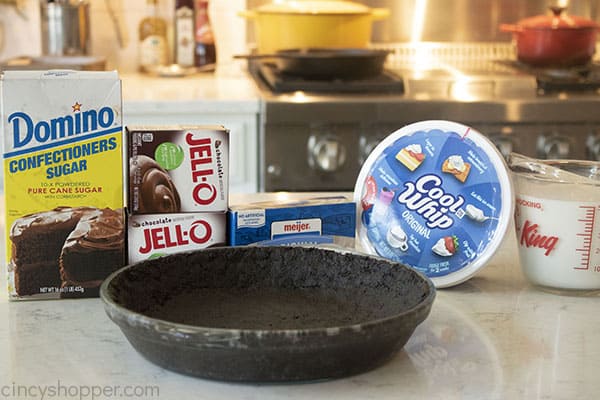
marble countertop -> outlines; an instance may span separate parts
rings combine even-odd
[[[242,66],[222,71],[198,73],[187,77],[163,77],[141,74],[121,74],[124,114],[131,113],[167,113],[171,112],[180,113],[201,111],[207,113],[258,113],[260,109],[260,97],[258,89],[246,70]]]
[[[0,398],[41,399],[44,390],[47,398],[76,399],[140,398],[147,399],[243,399],[247,400],[290,399],[405,399],[596,399],[599,393],[600,347],[599,298],[556,295],[544,292],[528,284],[521,273],[517,256],[515,234],[511,228],[500,248],[485,268],[470,280],[456,287],[439,290],[429,318],[418,327],[404,349],[386,364],[372,371],[343,379],[313,383],[272,385],[236,384],[211,381],[180,375],[158,367],[142,358],[105,314],[101,299],[8,302],[5,287],[0,292],[0,358]]]

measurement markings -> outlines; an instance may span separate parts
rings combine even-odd
[[[471,129],[469,126],[467,129],[461,137],[461,140],[464,140],[468,135]]]
[[[576,249],[577,252],[581,253],[579,266],[573,268],[579,270],[588,270],[591,256],[592,244],[596,210],[596,206],[579,206],[584,212],[583,218],[577,220],[583,224],[583,230],[575,236],[582,237],[582,246]]]

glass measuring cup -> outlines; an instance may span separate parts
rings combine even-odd
[[[562,291],[576,291],[591,292],[600,291],[600,162],[577,160],[537,160],[513,153],[509,156],[508,163],[513,175],[516,196],[515,209],[515,223],[521,267],[529,282],[544,288]]]

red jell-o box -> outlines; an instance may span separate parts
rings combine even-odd
[[[155,214],[131,215],[128,220],[128,261],[131,263],[181,252],[222,245],[226,244],[226,213],[180,213],[178,214]]]
[[[150,214],[192,212],[226,212],[228,204],[229,131],[221,126],[202,126],[144,127],[128,126],[127,132],[129,155],[129,209],[131,214]]]

